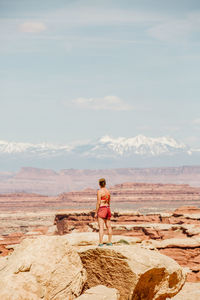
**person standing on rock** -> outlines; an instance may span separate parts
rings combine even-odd
[[[99,179],[99,184],[100,188],[97,193],[97,200],[95,216],[96,217],[98,218],[99,232],[99,244],[98,246],[102,247],[103,245],[104,225],[105,224],[108,231],[108,243],[105,245],[110,246],[112,246],[112,241],[111,243],[112,235],[112,231],[110,217],[111,219],[110,200],[110,193],[108,189],[106,187],[106,181],[104,178],[100,178],[102,179]]]

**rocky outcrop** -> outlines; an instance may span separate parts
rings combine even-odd
[[[86,270],[88,275],[85,287],[87,289],[97,285],[102,284],[108,287],[115,288],[119,291],[121,300],[131,299],[135,300],[142,299],[154,300],[165,299],[173,296],[179,292],[185,281],[185,276],[179,265],[173,260],[154,251],[144,249],[139,246],[122,245],[124,246],[115,246],[111,247],[107,246],[100,248],[93,247],[91,246],[79,248],[78,252],[81,258],[83,265]]]
[[[36,239],[29,239],[23,240],[21,244],[17,246],[12,254],[4,258],[0,258],[0,299],[9,300],[24,300],[55,299],[53,300],[73,299],[81,294],[82,289],[86,279],[86,273],[83,267],[79,256],[73,248],[69,246],[66,240],[62,237],[47,237],[43,236]]]
[[[199,224],[200,226],[200,217],[193,208],[193,214],[187,214],[174,212],[166,213],[142,214],[136,211],[116,210],[112,210],[112,223],[114,234],[118,234],[138,236],[143,239],[162,239],[175,237],[190,237],[196,235],[200,235]],[[54,223],[55,222],[59,234],[63,234],[68,233],[74,230],[81,231],[96,231],[98,228],[96,220],[94,217],[94,211],[84,210],[65,210],[57,212]]]
[[[0,258],[0,299],[7,300],[38,300],[42,299],[47,300],[72,300],[80,296],[78,299],[98,299],[117,299],[124,300],[128,299],[159,300],[176,295],[182,287],[185,281],[185,274],[181,267],[173,260],[166,256],[160,254],[156,251],[143,248],[139,245],[132,245],[116,243],[113,247],[105,246],[101,248],[94,246],[83,246],[86,240],[90,241],[92,235],[98,235],[94,232],[88,239],[82,232],[71,243],[73,247],[68,244],[71,239],[70,235],[55,237],[49,237],[45,236],[34,239],[27,239],[22,241],[20,245],[16,246],[14,252],[10,255],[6,257]],[[107,294],[102,295],[105,290]],[[129,242],[132,241],[128,236]]]
[[[138,212],[128,211],[113,211],[112,222],[113,233],[118,236],[122,235],[128,237],[135,237],[142,241],[147,241],[142,244],[146,247],[155,248],[161,253],[166,255],[174,259],[182,266],[188,268],[187,281],[197,282],[200,281],[200,245],[199,241],[200,237],[200,219],[198,213],[200,209],[193,207],[184,207],[169,213],[162,213],[148,214],[144,215]],[[98,226],[96,221],[93,217],[94,213],[91,211],[86,211],[82,212],[78,211],[64,212],[64,211],[57,214],[55,221],[56,222],[59,234],[82,231],[82,230],[90,232],[91,231],[98,232]]]
[[[109,288],[107,287],[102,285],[98,285],[85,291],[86,292],[79,297],[75,299],[80,300],[114,300],[118,300],[120,296],[118,291],[117,289]]]

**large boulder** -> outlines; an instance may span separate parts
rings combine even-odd
[[[185,274],[182,269],[174,260],[155,251],[142,248],[137,245],[125,245],[121,246],[115,246],[111,247],[107,246],[100,248],[90,246],[86,247],[80,247],[78,251],[82,261],[83,265],[87,271],[88,278],[84,288],[85,290],[98,285],[105,285],[105,286],[118,289],[120,293],[120,299],[123,300],[129,299],[136,300],[152,300],[150,299],[161,300],[172,297],[177,294],[182,287],[185,281]]]
[[[118,290],[117,290],[113,288],[109,288],[105,286],[101,285],[94,287],[89,289],[85,291],[86,292],[79,297],[75,299],[77,300],[114,300],[118,300],[120,296]]]
[[[84,269],[79,256],[75,250],[69,245],[65,238],[61,237],[51,237],[43,236],[36,239],[24,239],[21,244],[17,246],[13,253],[0,263],[0,299],[5,300],[37,300],[41,299],[46,300],[63,300],[74,299],[80,295],[84,284],[86,280],[86,273]]]

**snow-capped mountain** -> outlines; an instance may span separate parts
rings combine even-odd
[[[146,137],[142,135],[138,135],[138,136],[130,138],[120,137],[115,139],[108,136],[105,136],[98,140],[95,144],[91,145],[89,151],[84,153],[84,155],[93,156],[100,157],[98,158],[109,156],[111,155],[123,157],[123,156],[140,155],[154,156],[158,155],[167,154],[171,155],[176,152],[183,151],[187,151],[188,147],[184,144],[178,142],[172,138],[168,137],[152,138]]]
[[[69,152],[71,149],[72,148],[68,145],[64,145],[60,146],[58,145],[45,143],[35,144],[28,143],[14,142],[9,142],[0,140],[0,154],[3,153],[9,154],[24,153],[40,154],[44,155],[44,154],[48,155],[51,154],[55,154],[56,151],[59,155],[59,152]]]
[[[153,156],[165,154],[173,154],[173,152],[182,151],[191,151],[184,143],[178,142],[174,139],[170,137],[160,137],[156,138],[146,137],[142,135],[138,135],[138,136],[130,138],[121,137],[117,138],[113,138],[108,136],[104,136],[98,140],[94,142],[90,141],[86,143],[77,143],[65,145],[60,145],[45,143],[36,144],[15,142],[0,141],[0,153],[13,154],[26,153],[38,155],[56,155],[74,153],[78,153],[84,156],[94,156],[101,158],[101,157],[113,155],[118,156],[124,156],[133,154],[142,155],[151,155]]]
[[[154,166],[171,165],[179,161],[179,164],[198,163],[197,158],[199,159],[200,155],[199,149],[193,149],[181,142],[179,142],[170,137],[161,137],[155,138],[139,135],[134,137],[128,138],[123,137],[113,138],[109,136],[104,136],[94,141],[87,141],[75,142],[65,145],[60,145],[45,143],[38,144],[14,142],[0,141],[0,165],[3,170],[12,169],[14,166],[18,168],[22,166],[29,166],[55,168],[95,168],[114,167],[137,166],[145,167],[149,165]],[[6,168],[8,164],[10,167]]]

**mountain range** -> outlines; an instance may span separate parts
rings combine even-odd
[[[200,156],[200,149],[193,149],[187,145],[170,137],[161,137],[155,138],[139,135],[131,138],[122,137],[114,138],[108,136],[104,136],[94,141],[83,141],[62,145],[46,143],[35,144],[31,143],[13,142],[4,141],[0,140],[0,157],[1,171],[14,171],[23,166],[27,166],[58,169],[63,168],[83,168],[92,169],[96,168],[147,167],[169,166],[191,164],[198,164]]]

